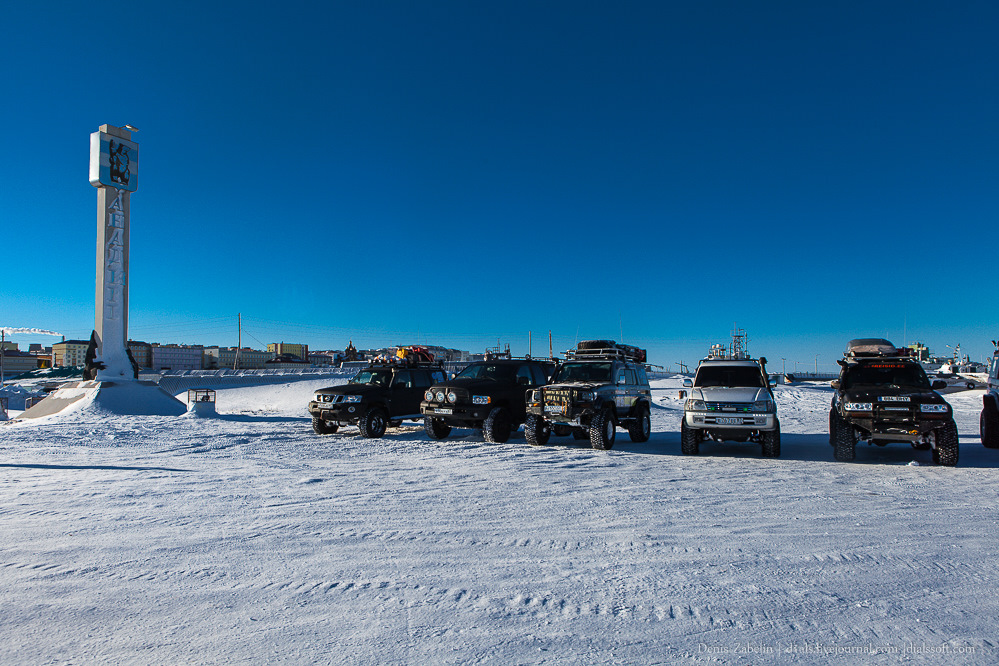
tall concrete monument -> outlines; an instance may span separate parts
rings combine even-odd
[[[138,145],[131,141],[130,130],[103,124],[98,131],[91,134],[90,183],[98,189],[95,327],[87,357],[84,381],[67,383],[21,414],[20,418],[38,418],[77,411],[94,412],[106,414],[178,416],[186,412],[185,405],[153,382],[137,380],[137,368],[127,350],[129,299],[129,258],[130,194],[138,188]]]
[[[90,183],[98,189],[96,298],[95,305],[95,336],[97,347],[95,361],[99,369],[96,379],[120,381],[134,379],[133,363],[127,352],[127,332],[128,322],[130,194],[136,191],[138,182],[138,145],[131,141],[131,131],[109,125],[102,125],[98,131],[91,134],[90,151]]]

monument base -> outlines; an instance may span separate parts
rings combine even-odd
[[[82,381],[67,383],[33,406],[21,413],[20,418],[37,418],[58,414],[75,412],[88,413],[102,413],[112,415],[127,415],[180,416],[187,412],[186,406],[152,381]]]

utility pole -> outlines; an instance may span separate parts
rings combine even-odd
[[[0,388],[1,390],[4,384],[4,364],[6,347],[5,349],[5,329],[0,329]]]
[[[554,358],[553,351],[552,337],[552,333],[550,329],[549,334],[549,358],[552,359]]]
[[[532,343],[532,331],[529,331],[529,352],[528,357],[532,356],[532,350],[533,352]]]
[[[814,373],[817,377],[817,360],[819,356],[819,354],[816,354],[815,357],[815,373]]]
[[[781,357],[782,363],[782,375],[786,375],[785,367],[786,365],[786,359],[783,357]]]
[[[238,369],[238,364],[241,346],[241,313],[238,313],[238,342],[236,352],[234,356],[234,362],[233,369],[236,370]]]

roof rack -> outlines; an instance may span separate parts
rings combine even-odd
[[[369,367],[442,367],[443,361],[430,361],[414,357],[401,358],[397,356],[391,357],[379,357],[368,361]]]
[[[565,351],[565,359],[570,360],[583,360],[614,359],[627,360],[645,364],[647,357],[647,353],[645,349],[619,343],[609,340],[580,341],[576,348]]]
[[[866,358],[912,358],[914,354],[913,350],[909,349],[898,348],[887,339],[868,338],[870,339],[858,339],[850,340],[843,356],[848,360],[856,360]]]

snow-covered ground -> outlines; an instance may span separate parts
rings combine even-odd
[[[834,463],[825,430],[831,389],[820,383],[776,388],[783,436],[781,459],[762,459],[756,446],[705,443],[699,458],[679,455],[679,379],[656,381],[652,439],[633,445],[623,430],[611,452],[593,451],[566,437],[534,449],[519,435],[504,445],[489,445],[470,430],[436,443],[412,423],[380,440],[363,440],[352,427],[330,436],[314,435],[304,405],[323,380],[218,391],[219,418],[117,417],[87,412],[0,425],[0,517],[0,663],[540,663],[563,664],[784,661],[854,663],[997,663],[999,452],[983,449],[977,436],[981,390],[949,393],[962,437],[958,468],[932,466],[930,453],[901,445],[859,448],[856,463]]]

